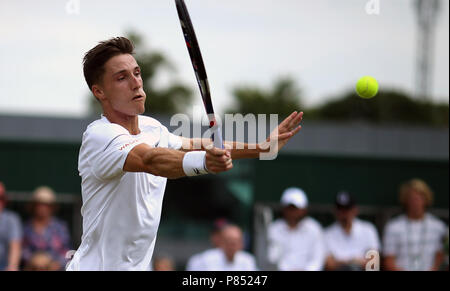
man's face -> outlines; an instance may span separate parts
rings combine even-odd
[[[240,229],[233,227],[227,227],[229,228],[225,228],[222,232],[222,238],[220,242],[221,245],[227,257],[228,257],[232,258],[238,251],[242,250],[243,246],[243,242],[242,233]]]
[[[406,201],[406,205],[407,211],[411,213],[416,215],[420,215],[425,212],[426,208],[426,201],[422,194],[414,190],[411,190]]]
[[[336,219],[342,224],[347,224],[351,222],[357,215],[358,210],[357,209],[356,207],[337,207],[336,212]]]
[[[129,54],[123,54],[113,57],[104,64],[105,72],[101,84],[95,85],[93,87],[93,93],[101,102],[106,115],[111,111],[127,116],[135,116],[144,113],[145,109],[145,105],[146,95],[143,89],[143,82],[140,69],[134,57]]]
[[[296,223],[302,219],[307,214],[307,210],[305,209],[297,208],[296,206],[292,205],[286,205],[282,210],[283,215],[287,222],[290,223]]]
[[[35,202],[34,205],[34,216],[38,218],[47,218],[51,216],[53,211],[53,207],[52,205],[47,203],[43,203]]]

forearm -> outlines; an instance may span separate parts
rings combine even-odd
[[[259,144],[250,144],[238,142],[230,142],[226,141],[225,143],[227,147],[231,148],[231,156],[233,160],[240,159],[247,159],[258,158],[261,153],[264,152],[260,147]]]
[[[384,267],[386,271],[401,271],[401,269],[397,267],[396,262],[396,260],[394,256],[389,256],[384,258]]]
[[[20,261],[21,253],[21,242],[19,241],[14,241],[10,243],[8,261],[8,270],[18,270]]]
[[[181,151],[165,148],[152,148],[144,144],[142,144],[137,146],[129,152],[123,168],[124,171],[129,172],[146,172],[158,176],[174,179],[185,176],[183,169],[183,160],[185,153]]]
[[[444,260],[444,253],[442,252],[437,252],[435,256],[435,258],[433,266],[431,270],[433,271],[437,271],[441,269],[440,268]]]
[[[268,151],[262,150],[259,144],[250,144],[238,142],[230,141],[225,141],[225,148],[230,149],[232,160],[241,159],[258,158],[260,153]],[[188,139],[184,138],[183,143],[182,150],[186,152],[198,150],[205,150],[209,147],[213,145],[213,141],[210,139],[202,139],[198,138]]]
[[[171,179],[175,179],[180,178],[186,176],[183,170],[183,160],[185,153],[181,151],[174,150],[165,148],[153,148],[147,152],[144,157],[143,162],[147,170],[147,172],[157,176],[165,177]]]

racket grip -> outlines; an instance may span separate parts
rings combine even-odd
[[[222,149],[224,149],[224,147],[221,130],[220,126],[216,126],[216,127],[213,131],[212,140],[213,138],[214,147]]]

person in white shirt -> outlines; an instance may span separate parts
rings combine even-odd
[[[214,249],[219,248],[221,244],[222,237],[221,232],[225,226],[226,226],[230,223],[224,218],[219,218],[214,221],[213,226],[211,230],[209,239]],[[192,255],[188,260],[186,264],[186,271],[198,271],[204,267],[202,267],[203,263],[202,261],[203,259],[203,255],[208,253],[209,249],[205,251]]]
[[[237,226],[229,224],[225,226],[220,231],[220,238],[218,247],[213,249],[208,250],[202,253],[198,254],[191,258],[190,262],[187,267],[187,271],[256,271],[258,270],[254,256],[247,252],[243,251],[243,237],[241,229]]]
[[[439,270],[444,260],[444,248],[443,244],[447,229],[446,225],[436,217],[426,211],[428,207],[432,204],[433,194],[430,188],[423,180],[417,179],[413,179],[403,184],[400,188],[400,201],[404,208],[406,213],[390,220],[385,227],[383,241],[383,246],[384,266],[386,270],[423,271],[428,271]]]
[[[264,150],[267,143],[275,142],[279,151],[299,130],[303,113],[295,112],[282,122],[263,144],[251,145],[225,142],[226,149],[213,148],[211,139],[196,140],[172,135],[165,126],[153,118],[139,115],[145,112],[146,93],[144,91],[140,68],[133,56],[134,48],[132,42],[123,37],[117,37],[100,43],[85,55],[83,65],[84,75],[89,88],[100,103],[103,111],[101,118],[90,124],[84,133],[80,150],[78,169],[81,177],[83,229],[82,242],[66,269],[71,270],[149,270],[161,214],[162,202],[167,178],[174,179],[186,176],[191,176],[228,171],[233,167],[232,160],[239,158],[257,158]],[[201,150],[195,147],[200,144]]]
[[[365,270],[367,261],[366,256],[370,250],[379,252],[380,246],[379,238],[376,228],[372,223],[358,219],[358,209],[354,197],[346,192],[339,192],[336,197],[335,203],[336,207],[335,213],[337,221],[325,229],[325,240],[327,251],[326,270],[355,271],[360,271]]]
[[[270,262],[277,265],[278,270],[285,271],[318,271],[323,269],[325,258],[325,250],[323,232],[321,225],[314,219],[306,216],[308,203],[307,197],[304,191],[298,188],[288,188],[283,193],[281,199],[281,204],[283,208],[283,218],[276,220],[269,225],[268,230],[268,258]]]

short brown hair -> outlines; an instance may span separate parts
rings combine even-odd
[[[99,44],[87,52],[84,57],[83,62],[83,70],[85,79],[90,90],[92,90],[93,85],[100,82],[102,77],[105,72],[104,67],[105,63],[112,58],[118,55],[125,54],[134,54],[134,46],[132,42],[128,39],[124,37],[116,37],[105,41],[100,42]]]
[[[411,192],[411,190],[413,190],[421,194],[423,197],[427,206],[431,206],[431,205],[433,201],[433,193],[429,186],[426,183],[426,182],[420,179],[413,179],[404,183],[400,186],[399,193],[399,199],[401,204],[404,206]]]

